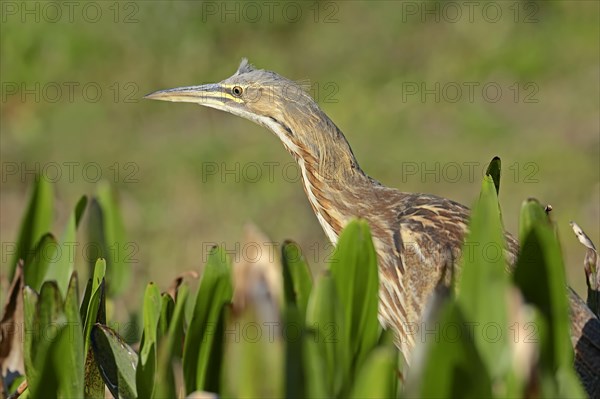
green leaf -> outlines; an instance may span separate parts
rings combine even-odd
[[[306,385],[305,389],[307,398],[324,398],[331,397],[331,386],[328,386],[328,383],[326,359],[318,343],[322,336],[320,332],[316,330],[310,330],[305,333],[305,339],[303,347],[304,355],[304,361],[303,368],[305,372]],[[346,364],[341,364],[341,366]]]
[[[67,292],[70,277],[74,269],[75,257],[74,251],[71,251],[76,241],[76,231],[87,204],[87,196],[82,196],[77,203],[74,210],[69,219],[62,236],[60,249],[62,254],[58,257],[46,271],[45,280],[55,280],[57,283],[61,292],[63,295]]]
[[[24,346],[26,352],[25,361],[28,384],[32,387],[32,396],[37,397],[50,395],[58,393],[78,392],[84,378],[74,379],[80,377],[78,373],[82,370],[75,367],[82,364],[72,353],[72,334],[70,330],[80,328],[80,324],[70,324],[66,318],[64,304],[58,287],[54,281],[47,281],[42,285],[39,296],[27,286],[24,291],[25,330],[26,332]],[[61,362],[67,365],[68,370],[55,370],[55,365]],[[61,334],[66,330],[67,337],[66,346],[62,341]]]
[[[496,194],[499,195],[500,184],[501,168],[501,161],[499,157],[495,156],[492,160],[488,166],[486,171],[486,175],[492,177],[494,185],[496,190]]]
[[[107,326],[100,324],[95,324],[91,332],[91,340],[94,356],[103,379],[114,397],[130,398],[134,398],[138,397],[136,389],[136,366],[138,361],[138,357],[134,350],[126,344],[122,338],[115,332]]]
[[[541,385],[544,396],[560,395],[573,396],[584,396],[581,386],[577,381],[573,369],[573,349],[571,345],[569,311],[563,260],[559,242],[552,225],[549,221],[542,206],[535,200],[528,200],[522,205],[520,232],[522,236],[522,244],[513,278],[515,283],[521,290],[525,300],[538,308],[542,319],[537,323],[540,327],[540,366],[542,370],[542,378]]]
[[[168,353],[172,353],[172,357],[182,357],[182,345],[184,333],[185,319],[185,312],[187,300],[189,293],[189,288],[187,284],[182,284],[177,291],[175,306],[167,334],[168,340]]]
[[[71,395],[66,397],[82,397],[84,390],[84,363],[85,359],[82,324],[78,307],[78,283],[77,274],[74,272],[71,277],[67,290],[65,299],[64,308],[69,335],[69,351],[60,351],[61,356],[68,358],[70,378],[73,385],[73,390],[77,391],[78,395]]]
[[[231,269],[226,253],[217,247],[210,252],[202,277],[189,327],[187,332],[184,349],[183,370],[187,394],[197,390],[214,390],[218,385],[219,378],[206,379],[209,373],[219,373],[220,366],[215,365],[220,363],[222,348],[222,336],[217,332],[222,322],[221,315],[223,306],[231,302],[233,293]]]
[[[54,281],[48,281],[43,284],[41,288],[37,305],[37,312],[40,331],[40,334],[38,343],[47,344],[50,340],[47,338],[53,336],[54,331],[57,327],[57,320],[65,321],[64,311],[64,307],[60,293],[56,284]]]
[[[514,276],[515,283],[522,290],[525,300],[537,306],[549,324],[549,339],[541,350],[542,363],[556,369],[562,365],[572,364],[573,354],[569,339],[569,331],[568,302],[566,294],[566,284],[560,247],[541,205],[534,200],[530,200],[523,203],[521,221],[524,237]]]
[[[167,293],[161,293],[161,302],[160,315],[158,325],[158,339],[163,336],[166,335],[172,318],[175,305],[172,297]]]
[[[395,397],[397,376],[396,373],[397,359],[397,355],[394,350],[388,347],[378,347],[370,353],[358,372],[356,380],[353,385],[350,398],[362,399],[365,398],[380,398],[385,399]]]
[[[161,308],[161,296],[158,287],[151,281],[147,286],[144,298],[143,311],[144,319],[143,317],[144,335],[144,344],[141,346],[140,355],[142,362],[145,363],[149,355],[153,345],[156,345],[157,337],[157,329]]]
[[[45,346],[39,357],[39,366],[40,370],[39,377],[32,380],[28,378],[28,384],[32,398],[62,397],[65,398],[79,398],[83,397],[83,372],[82,363],[73,357],[66,355],[72,352],[71,327],[65,323],[57,327],[56,335]]]
[[[536,199],[529,199],[522,204],[519,225],[519,241],[522,245],[535,225],[542,225],[551,226],[548,216],[543,208]]]
[[[303,357],[304,346],[303,343],[306,333],[304,326],[305,322],[303,316],[296,306],[292,304],[284,308],[283,321],[283,335],[285,347],[285,397],[288,399],[298,399],[307,397],[305,380],[306,380],[305,362],[300,361]]]
[[[91,298],[92,288],[92,278],[90,278],[87,282],[84,291],[82,300],[79,308],[80,312],[80,317],[82,321],[83,322],[84,322],[86,317],[90,299]]]
[[[509,280],[506,271],[505,244],[496,191],[493,180],[489,175],[484,177],[480,198],[472,210],[469,230],[463,247],[461,267],[462,273],[458,288],[458,301],[468,321],[474,323],[475,328],[474,341],[492,378],[500,378],[510,367],[510,349],[508,339],[508,318],[506,304],[508,298]]]
[[[302,315],[305,315],[309,296],[312,289],[312,277],[308,266],[297,244],[290,241],[285,241],[282,247],[282,253],[284,293],[286,303],[291,303],[296,305]]]
[[[154,388],[154,375],[156,370],[157,348],[157,336],[158,322],[161,310],[161,296],[158,287],[152,282],[147,285],[144,298],[143,311],[143,335],[140,348],[136,378],[137,390],[140,397],[152,397],[152,393]]]
[[[492,384],[490,376],[480,356],[473,340],[473,334],[469,330],[469,324],[456,301],[442,303],[439,313],[439,317],[432,318],[424,328],[428,333],[422,337],[427,340],[420,342],[422,352],[417,365],[412,368],[406,388],[406,397],[465,398],[479,398],[492,397]]]
[[[98,259],[95,266],[93,277],[86,288],[86,292],[83,303],[87,303],[87,308],[85,312],[83,328],[84,349],[85,357],[85,377],[84,393],[87,398],[102,398],[104,394],[104,383],[98,367],[94,352],[91,347],[91,332],[95,323],[105,324],[105,281],[106,263],[104,259]],[[88,291],[90,292],[89,296],[89,300],[86,301]]]
[[[98,201],[95,197],[92,197],[89,204],[87,230],[88,240],[85,257],[88,260],[91,274],[93,274],[97,259],[101,258],[106,259],[106,253],[107,253],[105,236],[104,231],[103,214],[102,209]]]
[[[9,265],[9,281],[12,281],[15,268],[19,259],[25,260],[32,249],[40,240],[43,234],[50,231],[53,215],[53,193],[52,186],[45,178],[38,176],[32,192],[26,212],[21,225],[16,247],[15,253]]]
[[[114,194],[108,184],[103,183],[99,185],[97,197],[92,199],[90,203],[88,230],[89,241],[87,257],[91,262],[100,257],[105,258],[107,263],[107,279],[110,283],[108,292],[109,298],[124,292],[128,286],[131,276],[131,269],[132,257],[136,250],[136,245],[126,242],[124,224]]]
[[[176,397],[176,391],[175,380],[173,372],[173,359],[181,354],[181,345],[183,334],[183,327],[186,301],[189,294],[189,287],[184,284],[178,288],[175,305],[166,336],[159,342],[156,383],[154,394],[154,398],[172,398]]]
[[[104,279],[106,268],[106,263],[104,259],[98,259],[95,266],[91,286],[91,292],[84,322],[84,353],[88,354],[90,342],[90,336],[93,325],[97,322],[99,313],[103,313],[104,301],[103,302],[104,294]]]
[[[239,315],[229,311],[226,317],[225,352],[223,358],[223,369],[221,377],[221,389],[220,396],[232,398],[282,398],[284,391],[284,351],[278,316],[275,312],[270,312],[267,303],[271,300],[264,297],[250,297]]]
[[[349,223],[342,232],[329,267],[334,280],[343,315],[344,329],[338,337],[350,347],[350,353],[353,360],[352,369],[358,368],[366,356],[368,352],[377,342],[380,328],[377,317],[378,311],[378,292],[379,288],[377,258],[367,221],[356,220]]]
[[[34,290],[39,291],[41,287],[50,264],[58,258],[58,244],[52,233],[47,233],[42,236],[37,244],[25,261],[24,268],[24,272],[25,284],[33,288]]]
[[[39,300],[39,296],[34,290],[27,286],[23,287],[23,303],[24,325],[24,331],[28,331],[29,333],[24,335],[24,345],[23,349],[25,372],[29,379],[35,379],[37,375],[37,371],[36,367],[35,358],[37,351],[37,343],[35,338],[38,338],[40,334],[40,327],[37,312],[37,305]]]
[[[87,399],[105,399],[105,380],[101,373],[101,365],[96,359],[94,355],[93,342],[92,342],[89,350],[86,356],[84,370],[84,397]]]
[[[108,184],[101,184],[98,189],[98,200],[103,212],[103,223],[105,238],[105,242],[109,251],[107,254],[111,266],[108,270],[108,278],[110,282],[109,292],[110,296],[114,296],[124,292],[124,290],[128,287],[131,276],[132,250],[135,250],[133,243],[127,243],[124,225],[121,213],[114,193]],[[115,250],[111,253],[110,248]]]
[[[341,391],[343,383],[349,376],[351,368],[351,354],[348,340],[343,340],[342,335],[345,329],[345,322],[343,318],[343,307],[340,305],[336,291],[336,285],[332,278],[329,274],[324,274],[318,279],[309,299],[306,318],[306,325],[313,333],[305,343],[308,349],[308,356],[319,356],[315,359],[309,359],[309,364],[305,369],[313,367],[321,371],[317,374],[308,374],[308,388],[309,396],[317,394],[323,385],[326,391],[326,396],[330,397],[337,396]],[[320,383],[323,378],[324,384]]]

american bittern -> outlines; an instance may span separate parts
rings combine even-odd
[[[250,120],[271,130],[280,140],[299,165],[304,189],[318,220],[329,239],[335,244],[343,227],[353,218],[363,218],[369,223],[378,257],[380,280],[380,297],[379,314],[381,323],[395,331],[398,345],[407,360],[416,340],[406,327],[421,320],[426,303],[438,284],[447,284],[457,262],[467,227],[469,211],[465,206],[447,199],[425,194],[406,193],[384,186],[363,172],[342,132],[298,84],[273,72],[254,68],[244,59],[235,74],[219,83],[163,90],[148,94],[146,98],[168,101],[194,103],[222,110]],[[573,291],[569,290],[574,325],[573,332],[575,339],[580,339],[583,325],[590,320],[594,323],[596,335],[591,338],[584,336],[589,347],[595,347],[597,360],[599,339],[597,319]],[[509,263],[514,263],[518,248],[516,241],[508,233],[506,253]],[[594,374],[596,363],[585,362],[582,367]]]

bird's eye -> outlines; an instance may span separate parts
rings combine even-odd
[[[240,97],[242,95],[243,91],[242,87],[238,86],[234,86],[232,89],[232,94],[236,97]]]

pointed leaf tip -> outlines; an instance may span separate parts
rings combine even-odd
[[[501,171],[501,161],[499,157],[495,156],[491,161],[487,168],[486,173],[487,176],[491,176],[493,180],[496,189],[496,193],[499,194],[500,183]]]

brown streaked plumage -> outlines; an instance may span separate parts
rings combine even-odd
[[[461,204],[434,195],[406,193],[385,186],[363,173],[344,135],[315,102],[298,84],[273,72],[256,69],[243,60],[236,73],[220,83],[164,90],[150,94],[145,98],[181,102],[191,102],[225,111],[248,119],[271,130],[278,136],[287,150],[296,160],[301,170],[303,187],[319,222],[330,240],[335,243],[343,227],[353,218],[362,218],[369,222],[378,256],[380,279],[380,322],[395,331],[398,345],[407,359],[415,343],[407,327],[421,320],[428,299],[439,284],[449,284],[459,257],[467,226],[469,210]],[[517,242],[507,234],[507,258],[512,265],[518,251]],[[578,304],[583,304],[580,298],[572,298]]]

